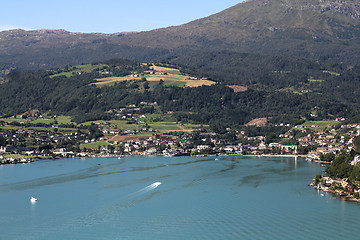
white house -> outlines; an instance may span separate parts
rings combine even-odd
[[[358,164],[360,161],[360,155],[356,155],[353,160],[352,162],[351,160],[351,165],[353,165],[353,166]]]

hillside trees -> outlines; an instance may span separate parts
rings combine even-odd
[[[229,127],[234,127],[238,128],[253,118],[264,117],[272,118],[271,122],[275,123],[286,120],[290,123],[296,123],[301,121],[301,117],[308,117],[310,112],[316,109],[317,114],[323,118],[330,116],[352,117],[357,116],[356,101],[350,104],[345,101],[338,101],[335,95],[314,93],[297,94],[290,91],[276,90],[275,83],[269,88],[253,86],[244,92],[236,92],[221,82],[216,85],[193,88],[167,87],[161,82],[151,84],[145,80],[137,81],[126,81],[118,82],[112,86],[97,87],[93,85],[94,79],[99,77],[100,72],[96,70],[85,74],[77,74],[67,77],[57,70],[45,71],[45,70],[22,72],[13,72],[8,75],[8,81],[2,84],[0,90],[0,115],[7,115],[20,114],[30,109],[37,109],[43,112],[51,111],[56,114],[70,115],[78,122],[89,120],[108,119],[115,117],[108,112],[113,109],[119,109],[130,104],[139,106],[140,102],[157,102],[162,113],[173,112],[176,119],[183,122],[202,124],[208,124],[214,129],[220,132]],[[106,61],[106,71],[114,71],[115,68],[124,70],[121,74],[130,73],[135,69],[141,71],[148,68],[148,64],[141,64],[135,61],[119,60]],[[314,69],[314,73],[330,75],[333,79],[330,83],[336,82],[340,76],[333,76],[320,70],[319,66],[304,62],[298,66],[300,70],[310,68],[310,72]],[[228,73],[218,68],[219,80],[221,74],[228,74],[229,79],[242,71],[245,67],[236,68],[234,63],[232,67],[227,65]],[[296,71],[294,65],[284,62],[284,58],[278,58],[275,65],[282,66],[282,70]],[[260,79],[264,71],[257,72],[253,67],[251,74]],[[153,108],[143,108],[140,113],[154,112]],[[245,54],[239,56],[259,60],[260,58]],[[227,62],[228,53],[222,53],[224,64]],[[356,70],[347,73],[352,77],[357,76]],[[220,56],[216,54],[211,58],[215,59]],[[254,67],[255,62],[246,65]],[[186,68],[182,71],[196,71]],[[266,75],[276,74],[269,71]],[[250,74],[250,70],[247,68],[246,72]],[[348,78],[345,73],[342,77]],[[70,70],[75,70],[73,66]]]

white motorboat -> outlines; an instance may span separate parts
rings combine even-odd
[[[30,200],[32,203],[35,203],[38,199],[34,197],[31,197]]]

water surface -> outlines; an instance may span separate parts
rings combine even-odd
[[[318,192],[307,186],[313,177],[324,170],[317,164],[309,163],[302,159],[280,157],[276,158],[238,157],[203,157],[199,158],[187,157],[172,158],[160,157],[130,157],[121,158],[66,159],[53,161],[40,161],[30,164],[0,165],[0,221],[1,239],[178,239],[345,239],[358,239],[359,231],[360,204],[345,202],[331,195]],[[38,198],[37,202],[33,204],[29,201],[31,196]]]

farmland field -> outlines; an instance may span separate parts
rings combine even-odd
[[[87,126],[93,124],[105,124],[104,128],[109,129],[129,130],[137,130],[139,129],[139,125],[135,124],[129,124],[127,120],[108,120],[110,121],[102,120],[98,120],[94,121],[90,121],[83,123],[82,124],[82,125]],[[106,124],[107,123],[109,124]]]
[[[94,65],[90,64],[86,64],[84,65],[80,65],[72,67],[72,70],[64,71],[60,73],[49,76],[52,78],[60,76],[64,76],[69,77],[79,74],[83,72],[91,72],[95,70],[97,68],[101,69],[106,66],[107,66],[106,64],[102,64]],[[101,72],[100,70],[99,72]]]
[[[114,141],[119,142],[132,141],[137,140],[146,139],[152,136],[152,134],[140,134],[138,135],[118,135],[113,137],[108,140],[114,142],[116,142]]]
[[[55,121],[56,120],[58,124],[71,124],[71,117],[69,116],[62,116],[64,115],[57,116],[54,120],[53,116],[44,116],[44,118],[40,118],[36,120],[32,120],[31,118],[22,119],[20,115],[16,117],[18,118],[11,117],[9,118],[0,118],[0,122],[1,121],[9,123],[13,122],[26,123],[30,123],[37,124],[35,123],[53,124]]]
[[[110,143],[106,142],[92,142],[94,143],[81,144],[80,146],[81,150],[83,148],[88,148],[97,149],[99,147],[111,145]]]
[[[197,87],[205,85],[207,86],[214,85],[215,82],[208,80],[192,80],[189,75],[185,75],[181,73],[179,69],[168,68],[153,66],[154,70],[164,72],[166,72],[166,75],[159,75],[155,74],[149,75],[144,75],[137,77],[130,76],[120,77],[114,77],[102,78],[94,79],[98,82],[92,84],[99,86],[106,85],[110,85],[116,82],[126,81],[131,80],[139,80],[143,78],[150,82],[158,82],[163,79],[165,87],[166,86],[189,87]]]
[[[301,125],[300,126],[311,128],[314,130],[319,131],[323,131],[331,126],[335,126],[335,125],[339,124],[339,122],[334,120],[331,120],[327,121],[308,121]]]

